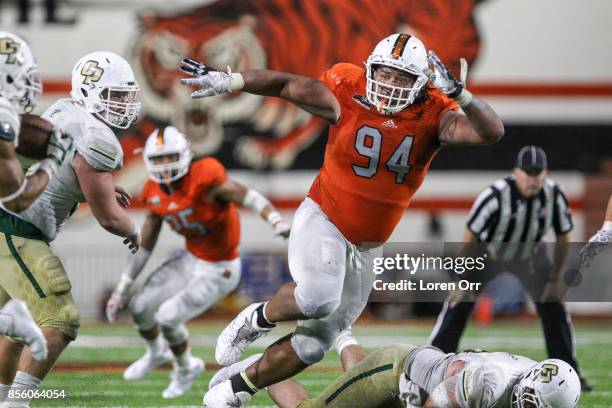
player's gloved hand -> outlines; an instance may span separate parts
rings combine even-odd
[[[181,84],[189,86],[197,86],[203,88],[190,94],[192,98],[198,98],[214,96],[225,93],[242,89],[244,85],[244,80],[241,74],[237,73],[233,74],[228,66],[228,72],[224,72],[213,68],[191,58],[187,58],[182,61],[183,65],[179,67],[180,70],[192,76],[194,78],[184,78],[180,80]]]
[[[123,309],[129,300],[128,295],[129,289],[133,283],[133,279],[125,273],[124,273],[108,301],[105,309],[107,318],[109,322],[114,322],[116,319],[119,310]]]
[[[426,401],[428,397],[428,393],[418,385],[412,381],[408,379],[405,374],[400,376],[399,387],[399,399],[406,403],[406,408],[419,408],[424,406]]]
[[[119,310],[123,309],[124,305],[122,300],[120,296],[114,292],[113,293],[107,302],[106,309],[105,309],[107,320],[110,322],[114,322],[116,319]]]
[[[60,129],[59,128],[55,128],[51,135],[48,143],[47,152],[47,158],[54,160],[59,167],[72,147],[73,141],[72,137]]]
[[[277,222],[273,225],[274,233],[274,235],[286,239],[289,237],[290,233],[291,226],[287,223],[282,220]]]
[[[581,250],[579,253],[580,261],[580,268],[587,268],[591,266],[592,261],[600,252],[604,250],[607,246],[612,245],[612,231],[604,228],[597,232]]]
[[[140,229],[135,223],[134,225],[134,232],[130,235],[125,238],[123,242],[124,244],[128,246],[132,253],[136,253],[140,247],[141,245],[141,236]]]
[[[126,190],[121,187],[117,185],[115,187],[115,192],[116,200],[120,206],[124,208],[128,208],[130,204],[132,197]]]
[[[454,99],[462,107],[468,105],[472,99],[472,95],[466,88],[466,83],[468,66],[467,61],[463,58],[460,59],[460,77],[458,81],[454,76],[442,62],[434,51],[430,50],[428,53],[428,61],[433,67],[433,77],[432,81],[439,90],[449,97]]]

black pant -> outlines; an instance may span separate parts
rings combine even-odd
[[[578,365],[574,353],[573,327],[569,316],[562,302],[535,302],[537,312],[542,324],[549,358],[554,358],[562,360],[568,363],[579,373]],[[457,352],[458,344],[474,306],[474,302],[462,302],[452,308],[446,302],[432,334],[431,344],[446,353]],[[510,266],[501,262],[489,268],[486,277],[481,276],[478,281],[486,283],[503,271],[513,272],[523,283],[534,299],[539,300],[551,266],[550,263],[542,263],[538,265],[528,264],[514,264]]]

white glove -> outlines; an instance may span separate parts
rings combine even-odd
[[[406,408],[413,408],[422,407],[427,400],[428,396],[427,392],[418,385],[407,378],[406,374],[400,375],[399,388],[399,399],[406,403]]]
[[[274,235],[286,239],[289,237],[290,233],[291,226],[287,223],[282,220],[277,222],[273,225],[274,233]]]
[[[181,84],[189,86],[198,86],[203,88],[190,94],[192,98],[198,98],[214,96],[225,93],[242,89],[245,81],[240,73],[232,74],[228,66],[228,72],[220,71],[193,59],[187,58],[182,61],[184,65],[178,67],[182,71],[194,77],[192,78],[184,78],[180,80]]]
[[[581,250],[579,254],[580,258],[580,268],[588,268],[591,264],[594,257],[604,249],[612,243],[612,229],[603,228],[597,232]]]
[[[460,106],[463,107],[470,103],[472,99],[472,95],[466,88],[466,83],[468,66],[467,61],[463,58],[460,59],[460,77],[458,81],[454,76],[442,62],[434,51],[430,50],[428,53],[428,61],[433,67],[433,72],[434,76],[432,80],[435,86],[442,92],[449,97],[455,99]]]
[[[56,127],[51,135],[48,143],[47,152],[47,159],[54,161],[57,165],[59,167],[65,159],[66,155],[71,149],[73,144],[73,140],[71,136]]]
[[[119,310],[123,309],[127,303],[128,299],[127,293],[134,280],[124,273],[108,301],[105,310],[107,318],[109,322],[114,322],[116,319]]]

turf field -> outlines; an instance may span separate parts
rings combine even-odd
[[[142,355],[144,348],[130,325],[101,325],[83,327],[78,341],[65,352],[54,371],[43,384],[45,389],[65,390],[68,398],[39,400],[32,403],[32,407],[153,407],[160,406],[193,407],[201,406],[202,396],[214,371],[214,367],[203,374],[189,394],[175,400],[163,400],[160,393],[169,383],[169,368],[157,370],[143,381],[127,384],[122,377],[122,368]],[[580,407],[612,408],[612,323],[607,321],[594,323],[576,323],[577,354],[585,375],[596,388],[592,393],[582,395]],[[485,327],[470,326],[462,344],[462,348],[479,348],[521,354],[537,360],[546,358],[540,329],[536,321],[529,320],[524,322],[500,323]],[[412,322],[402,324],[386,325],[362,323],[354,328],[355,334],[366,348],[373,349],[383,345],[398,342],[425,344],[433,322]],[[333,350],[321,363],[296,377],[312,395],[322,389],[340,372],[339,359]],[[213,350],[217,335],[222,327],[219,323],[207,325],[200,323],[189,326],[192,336],[193,354],[203,358],[211,367],[214,363]],[[264,391],[260,392],[251,402],[249,406],[274,406]],[[260,351],[276,337],[270,336],[254,344],[252,352]],[[279,336],[290,331],[291,325],[275,329],[274,335]]]

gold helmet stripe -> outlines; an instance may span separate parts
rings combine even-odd
[[[402,33],[397,38],[393,47],[392,53],[391,55],[393,59],[399,59],[401,56],[404,50],[408,40],[411,38],[411,35],[403,33]]]
[[[160,148],[164,146],[164,133],[165,127],[158,128],[157,141],[156,143],[158,148]]]

